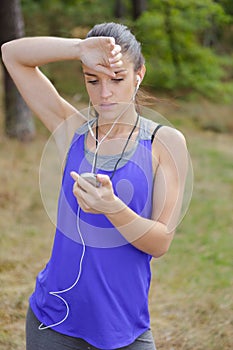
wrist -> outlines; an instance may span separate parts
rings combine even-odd
[[[84,50],[83,45],[84,47],[83,42],[85,40],[79,39],[71,39],[74,40],[73,45],[72,43],[73,50],[72,59],[75,60],[80,60],[81,62],[83,53]]]
[[[125,209],[126,208],[126,204],[115,195],[114,194],[113,200],[112,200],[110,205],[108,205],[108,207],[105,213],[105,215],[111,222],[111,219],[116,218],[120,213],[120,216]]]
[[[85,60],[85,58],[87,54],[88,46],[88,41],[89,43],[91,39],[94,39],[92,38],[88,38],[84,39],[77,39],[76,47],[76,51],[78,47],[78,56],[77,58],[82,62],[86,61]]]

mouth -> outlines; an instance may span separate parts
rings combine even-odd
[[[117,103],[101,103],[100,106],[101,109],[106,110],[110,109],[117,105]]]

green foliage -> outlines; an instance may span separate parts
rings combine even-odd
[[[233,16],[233,11],[232,0],[218,0],[218,1],[222,6],[224,8],[225,12],[232,16]],[[233,22],[233,17],[232,20]]]
[[[229,90],[232,91],[230,82],[225,86],[220,80],[227,77],[221,63],[221,58],[216,54],[212,48],[203,45],[206,36],[212,28],[224,26],[230,22],[230,17],[226,15],[222,7],[218,4],[210,0],[204,2],[201,0],[191,0],[188,2],[184,0],[162,0],[164,1],[153,0],[151,3],[151,8],[142,15],[136,23],[135,30],[139,39],[143,44],[143,52],[147,61],[147,74],[145,82],[152,88],[159,90],[163,89],[172,91],[176,90],[189,91],[193,90],[210,98],[214,98],[218,94],[222,99],[227,98]]]
[[[233,68],[231,50],[233,39],[230,29],[233,19],[232,0],[188,0],[148,0],[148,9],[136,22],[132,22],[132,4],[130,0],[124,1],[125,17],[120,20],[133,28],[136,35],[143,45],[143,52],[146,58],[147,66],[147,74],[144,83],[153,90],[170,92],[183,95],[195,92],[210,98],[231,99],[233,88],[232,78],[233,74]],[[74,36],[83,37],[89,28],[95,24],[106,21],[116,21],[114,14],[115,0],[104,2],[100,0],[21,0],[25,19],[26,35],[37,35]]]
[[[29,35],[47,35],[66,36],[70,36],[73,28],[80,26],[90,27],[99,22],[112,20],[113,8],[114,2],[110,3],[106,3],[100,0],[22,0],[22,7],[26,24],[26,33]]]

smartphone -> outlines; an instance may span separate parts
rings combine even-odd
[[[94,186],[96,187],[100,187],[101,183],[97,180],[97,175],[93,173],[83,173],[79,175]]]

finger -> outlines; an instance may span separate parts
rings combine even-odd
[[[115,38],[113,37],[101,37],[105,40],[107,40],[105,41],[114,47],[115,45]]]
[[[98,174],[97,175],[97,179],[101,184],[103,186],[107,187],[111,187],[111,181],[108,175]]]
[[[121,60],[122,58],[122,54],[120,51],[118,54],[114,55],[114,56],[109,58],[109,62],[112,63],[114,63]]]
[[[101,73],[105,74],[111,77],[111,78],[115,78],[116,75],[113,69],[114,67],[108,66],[110,67],[105,67],[101,65],[97,65],[99,66],[96,66],[96,70]]]
[[[86,192],[90,193],[93,193],[93,190],[95,190],[95,186],[88,181],[84,178],[81,176],[79,176],[78,183],[77,181],[79,187],[85,192],[88,193]]]
[[[121,50],[121,48],[117,47],[120,45],[115,45],[115,39],[112,37],[99,37],[99,43],[103,50],[104,53],[105,51],[108,55],[112,55],[113,56]]]
[[[103,41],[104,39],[105,45],[105,49],[107,46],[108,53],[109,53],[113,56],[121,51],[121,47],[120,46],[115,44],[115,38],[113,37],[102,37]]]
[[[122,66],[123,62],[121,60],[114,63],[111,63],[110,66],[112,68],[118,68]]]
[[[73,189],[73,193],[77,200],[81,208],[84,208],[84,206],[87,210],[88,205],[87,205],[84,197],[86,193],[81,187],[76,185]]]
[[[72,171],[71,170],[70,175],[75,181],[78,181],[79,175],[79,174],[74,171]]]
[[[82,198],[83,197],[79,197],[78,199],[78,203],[81,209],[86,212],[90,211],[91,207],[90,209],[90,205],[89,207]]]
[[[121,46],[119,45],[114,45],[114,47],[112,51],[111,50],[111,55],[114,56],[121,52]]]

